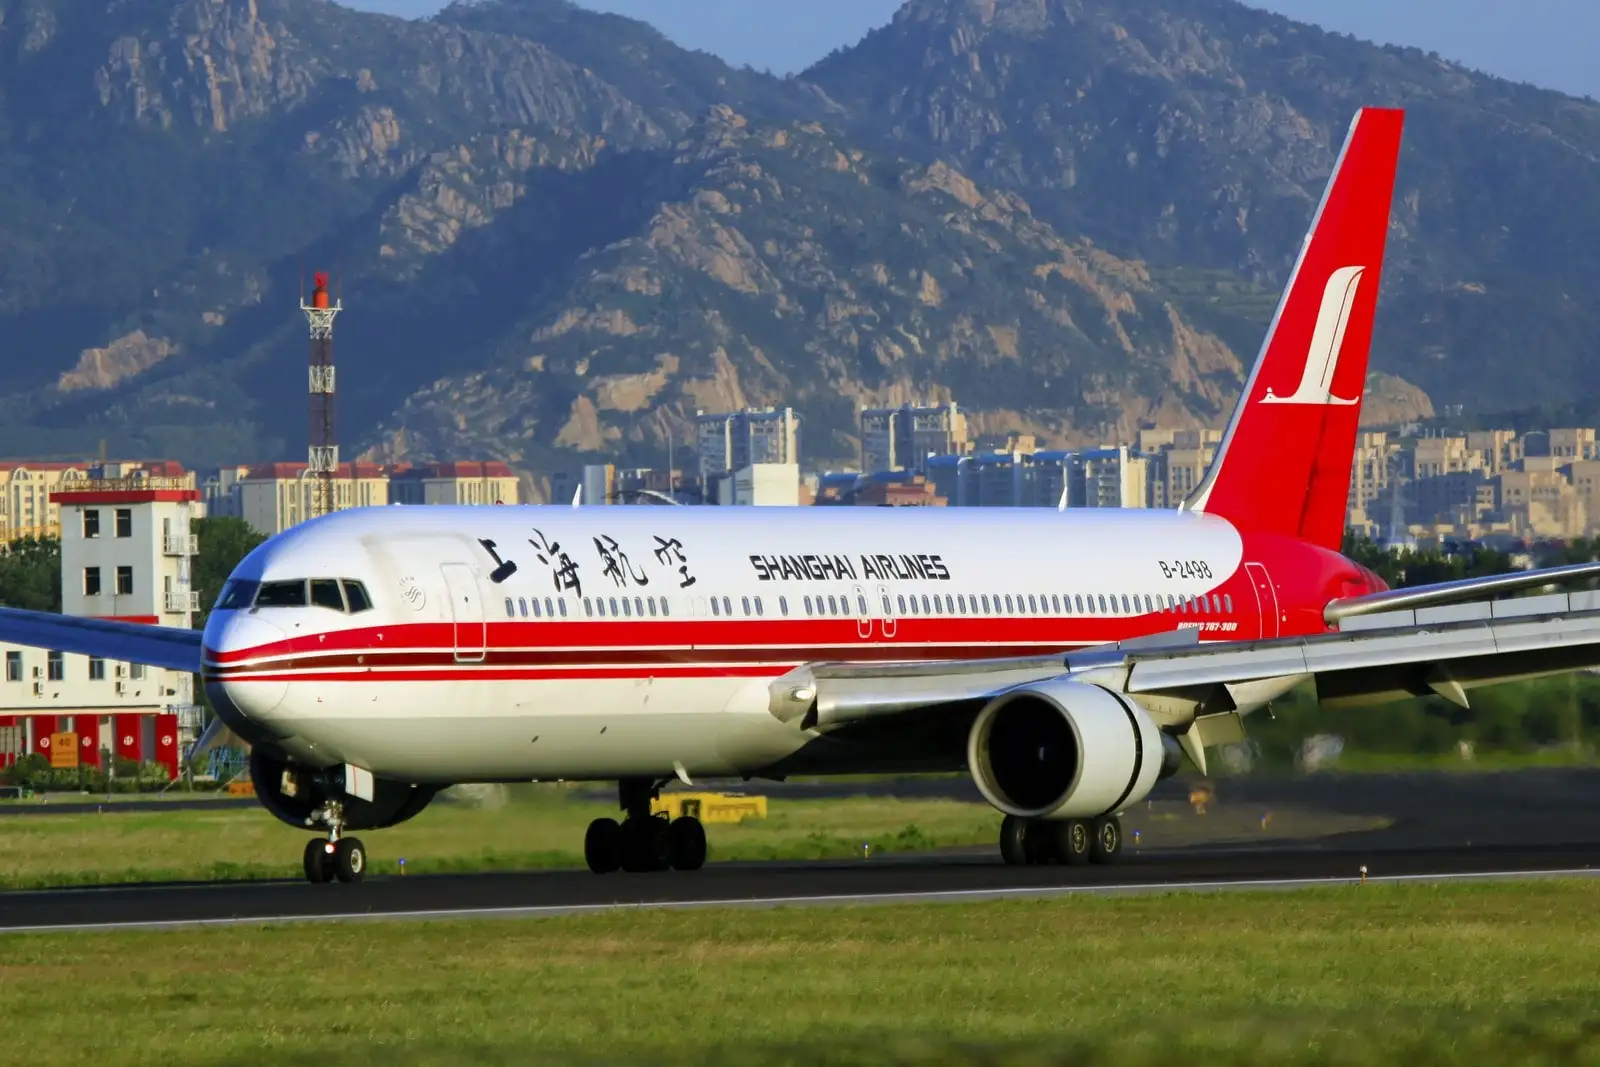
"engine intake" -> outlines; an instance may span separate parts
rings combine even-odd
[[[1160,779],[1176,772],[1181,762],[1181,747],[1132,701],[1103,687],[1064,679],[1053,679],[1016,688],[992,700],[977,716],[968,737],[968,766],[978,788],[989,802],[1006,814],[1029,818],[1088,818],[1114,813],[1144,798]]]

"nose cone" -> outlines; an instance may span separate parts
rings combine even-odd
[[[205,679],[207,693],[221,718],[246,740],[255,741],[272,734],[264,728],[286,695],[287,681],[272,676],[280,670],[276,661],[287,653],[287,636],[284,631],[259,616],[244,612],[231,612],[220,618],[215,616],[207,629]]]

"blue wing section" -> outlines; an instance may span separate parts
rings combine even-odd
[[[0,607],[0,642],[48,649],[162,668],[199,673],[202,656],[202,632],[197,630],[78,617]]]

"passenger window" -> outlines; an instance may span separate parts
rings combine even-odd
[[[1006,594],[1004,597],[1004,606],[1006,615],[1012,614],[1014,612],[1012,598],[1010,594]]]
[[[956,594],[958,612],[962,615],[966,615],[968,612],[967,600],[964,594]]]
[[[1108,609],[1105,595],[1099,593],[1098,600],[1099,609],[1101,614],[1109,614],[1110,610]]]
[[[532,615],[536,618],[541,618],[543,614],[538,598],[533,598],[532,603]],[[527,612],[525,608],[523,613],[526,618]]]
[[[946,610],[946,614],[956,614],[956,610],[955,598],[949,594],[945,594],[944,598]]]
[[[808,617],[814,614],[811,596],[807,595],[803,597],[803,606],[804,612]]]
[[[897,598],[899,606],[899,614],[903,616],[907,613],[905,598],[903,595],[898,595]]]
[[[881,597],[883,616],[885,618],[889,618],[893,616],[892,607],[887,593],[882,593]]]
[[[934,614],[942,614],[942,607],[940,595],[934,595],[932,598],[932,606]]]
[[[1059,595],[1055,594],[1050,595],[1051,609],[1052,613],[1058,615],[1061,613],[1060,600]]]
[[[929,597],[925,594],[921,596],[922,606],[922,614],[927,615],[932,613],[929,602]]]
[[[657,614],[657,604],[655,596],[645,599],[648,606],[649,615],[654,618]]]
[[[586,597],[583,600],[584,611],[586,616],[591,617],[593,616],[592,605],[591,599]]]
[[[255,607],[306,607],[306,582],[302,580],[285,581],[267,582],[262,584],[255,601]]]
[[[786,616],[790,613],[787,604],[786,596],[779,596],[779,602],[780,614]]]
[[[1121,600],[1122,610],[1124,614],[1131,614],[1133,609],[1130,604],[1129,597],[1125,594],[1121,594]]]
[[[1224,594],[1224,606],[1227,613],[1231,615],[1233,612],[1233,607],[1231,599],[1231,594]]]
[[[732,618],[733,612],[730,598],[726,596],[722,598],[724,612],[724,616]]]
[[[742,609],[743,615],[747,617],[751,615],[751,606],[749,596],[741,597]]]
[[[661,597],[661,613],[663,617],[670,617],[670,612],[669,601],[667,597]]]
[[[1028,609],[1030,615],[1038,615],[1038,608],[1035,595],[1030,594],[1028,597]]]
[[[622,612],[625,617],[633,617],[633,612],[629,598],[625,597],[621,599]]]
[[[558,601],[560,614],[564,619],[567,615],[567,606],[564,598]],[[547,608],[550,602],[547,597]]]
[[[505,609],[508,617],[515,617],[514,605],[512,598],[505,598]]]
[[[1212,609],[1214,614],[1221,614],[1223,609],[1221,594],[1212,594]]]
[[[556,614],[552,599],[547,597],[544,602],[545,612],[546,617],[554,618]],[[537,605],[534,612],[537,614]],[[537,599],[535,599],[535,606],[537,603]],[[564,614],[564,605],[562,614]]]
[[[713,616],[720,617],[720,606],[717,597],[712,597],[710,601]]]
[[[1152,613],[1157,610],[1150,595],[1146,594],[1144,597],[1145,607],[1146,611]]]
[[[867,617],[869,613],[867,601],[864,595],[857,593],[858,617],[863,618]]]
[[[827,613],[830,615],[836,615],[839,613],[835,596],[829,595],[827,598]]]
[[[764,616],[764,609],[761,597],[757,595],[754,599],[756,614],[759,617]]]

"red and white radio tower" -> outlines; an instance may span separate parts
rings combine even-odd
[[[307,503],[307,519],[335,511],[334,481],[339,461],[334,425],[335,371],[333,359],[333,329],[335,317],[342,308],[342,300],[330,301],[327,289],[329,275],[325,272],[315,272],[311,302],[307,304],[302,296],[300,307],[307,317],[309,328],[309,428],[308,475],[316,480]]]

